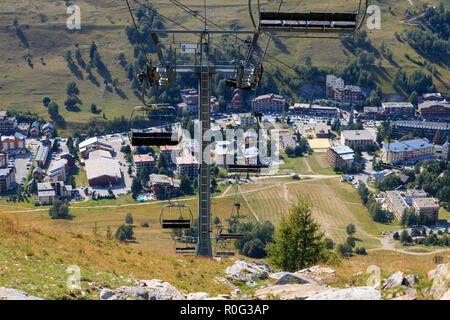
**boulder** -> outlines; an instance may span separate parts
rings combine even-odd
[[[113,291],[109,289],[102,289],[100,292],[100,299],[102,300],[106,300],[115,295],[114,291]]]
[[[312,283],[315,283],[319,285],[322,284],[328,279],[335,276],[336,272],[334,269],[328,268],[324,268],[319,266],[316,266],[304,269],[295,272],[293,275],[297,276]]]
[[[319,285],[313,284],[307,283],[309,284],[295,284],[275,285],[260,289],[255,292],[255,297],[261,300],[269,299],[275,297],[279,298],[283,300],[291,300],[298,299],[303,300],[320,293],[327,292],[335,289]]]
[[[189,295],[188,293],[187,300],[204,300],[208,298],[212,298],[210,297],[212,296],[207,293],[203,292],[199,292],[195,293],[191,293]]]
[[[442,300],[450,300],[450,290],[449,290],[439,299]]]
[[[270,273],[266,269],[269,267],[265,264],[248,263],[244,261],[237,260],[233,266],[228,267],[225,271],[229,279],[233,281],[241,281],[243,282],[256,281],[260,279],[267,279]]]
[[[428,275],[433,282],[432,286],[430,290],[430,294],[436,299],[440,299],[447,293],[450,288],[450,264],[441,264],[436,267],[436,269],[432,270]]]
[[[272,271],[268,264],[263,262],[254,262],[253,264],[260,268],[261,269],[265,270],[268,273],[272,273]]]
[[[308,268],[297,271],[296,274],[306,273],[321,274],[334,274],[337,272],[333,269],[329,268],[323,268],[319,266],[315,266]]]
[[[148,300],[149,296],[149,292],[148,294],[147,290],[142,287],[123,286],[117,289],[118,294],[119,293],[122,293],[139,299]]]
[[[119,294],[116,294],[107,299],[108,300],[114,301],[119,300],[127,300],[127,298],[126,297]]]
[[[320,293],[314,296],[308,298],[305,300],[382,300],[381,292],[371,287],[353,287],[355,288],[342,289],[336,290]]]
[[[234,297],[240,295],[242,293],[240,289],[236,289],[231,292],[231,296]]]
[[[390,294],[391,297],[388,297],[389,300],[416,300],[418,296],[417,297],[417,292],[415,289],[411,288],[407,288],[405,291],[397,293],[398,294],[394,297]]]
[[[148,300],[185,300],[186,298],[184,294],[168,283],[162,280],[156,279],[150,280],[140,280],[139,282],[144,284],[143,288],[148,292]]]
[[[406,276],[403,281],[403,285],[404,285],[410,288],[413,288],[415,284],[417,284],[419,281],[418,277],[415,275],[411,274]]]
[[[393,274],[388,278],[384,281],[384,285],[383,285],[382,289],[389,289],[398,286],[402,285],[404,281],[404,276],[403,272],[399,271],[397,271],[397,272]]]
[[[293,274],[290,273],[286,273],[280,277],[274,284],[275,285],[297,284],[304,284],[309,283],[309,281],[305,279],[299,277]]]
[[[0,287],[0,300],[44,300],[38,297],[30,296],[25,292],[20,290]]]

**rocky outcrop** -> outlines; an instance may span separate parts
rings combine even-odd
[[[260,289],[255,292],[255,298],[262,300],[271,299],[275,299],[290,300],[297,299],[304,300],[312,296],[314,296],[320,293],[329,292],[335,289],[315,284],[308,283],[306,284],[292,284],[276,285],[270,286],[266,288]]]
[[[144,300],[148,300],[149,298],[149,293],[145,289],[141,287],[123,286],[117,289],[117,291],[118,293],[133,297],[139,299]]]
[[[393,274],[388,278],[384,281],[384,283],[382,287],[383,290],[394,288],[394,287],[402,285],[404,280],[404,276],[403,272],[399,271],[397,271],[397,272]]]
[[[356,287],[352,288],[327,291],[308,298],[305,300],[382,300],[381,292],[371,287]]]
[[[428,273],[428,277],[433,283],[430,292],[434,299],[440,299],[445,296],[448,292],[450,288],[450,264],[441,264],[436,267],[436,269],[432,270]]]
[[[229,267],[225,271],[229,280],[239,282],[244,282],[251,286],[254,285],[254,281],[262,279],[267,279],[269,275],[270,269],[266,264],[262,263],[254,263],[237,260],[233,266]]]
[[[149,296],[149,300],[186,300],[186,296],[173,286],[166,282],[162,280],[156,279],[150,280],[139,280],[138,284],[148,291]]]
[[[43,300],[43,299],[36,297],[28,295],[26,292],[19,290],[1,287],[0,288],[0,300]]]
[[[277,280],[274,284],[275,285],[297,284],[304,284],[309,283],[311,282],[307,280],[288,272],[283,272],[285,273],[279,273],[271,275],[271,279],[272,278],[278,279]]]
[[[450,290],[448,290],[441,298],[440,300],[450,300]]]
[[[136,286],[122,286],[113,291],[109,289],[102,289],[100,292],[100,300],[124,300],[128,299],[153,300],[185,300],[186,296],[167,282],[157,279],[150,280],[136,280]],[[196,296],[200,298],[200,295]]]
[[[408,286],[406,287],[412,288],[416,285],[415,284],[419,283],[419,280],[417,276],[412,274],[407,276],[406,276],[403,281],[403,285]]]
[[[113,291],[109,289],[102,289],[100,292],[100,299],[103,300],[107,300],[117,294]]]
[[[192,293],[188,294],[187,299],[188,300],[204,300],[212,297],[208,293],[202,292],[198,292],[196,293]]]

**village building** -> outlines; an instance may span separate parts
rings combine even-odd
[[[350,102],[357,103],[365,101],[366,96],[361,87],[353,85],[345,85],[344,79],[331,75],[327,75],[326,80],[326,94],[328,98],[335,100],[339,102]]]
[[[285,110],[284,109],[286,104],[286,99],[281,96],[282,95],[270,94],[265,94],[267,95],[262,95],[255,98],[252,101],[251,107],[252,111],[257,112],[276,112],[280,113]]]
[[[318,122],[315,124],[314,131],[316,138],[329,138],[331,135],[331,126],[330,126],[323,122]]]
[[[122,174],[117,160],[113,159],[109,153],[102,150],[98,150],[97,152],[93,152],[89,155],[89,159],[85,161],[87,178],[90,186],[99,186],[108,187],[120,184],[122,180]]]
[[[109,145],[99,140],[97,136],[92,138],[88,139],[80,143],[79,146],[80,153],[83,158],[87,158],[89,157],[89,153],[97,150],[101,150],[109,152],[111,156],[112,156],[114,152],[113,148]]]
[[[383,206],[389,211],[393,213],[400,222],[405,209],[412,207],[416,210],[416,214],[428,216],[433,222],[437,222],[438,218],[439,210],[439,200],[434,198],[430,198],[423,190],[411,189],[405,190],[400,190],[386,191],[386,197]]]
[[[136,154],[138,155],[133,155],[133,162],[135,166],[136,174],[139,175],[144,168],[148,170],[146,171],[150,174],[154,167],[155,163],[154,157],[149,154]]]
[[[417,100],[419,104],[428,101],[444,101],[444,99],[441,93],[424,93],[423,95],[418,97]]]
[[[327,152],[327,159],[331,167],[338,169],[348,169],[352,167],[354,162],[354,151],[349,147],[345,146],[341,146],[339,147],[333,147],[328,149]]]
[[[29,131],[29,136],[33,138],[38,138],[40,135],[40,123],[38,121],[34,121],[31,126],[30,130]]]
[[[343,130],[341,133],[341,145],[345,145],[353,149],[364,150],[368,149],[370,146],[374,145],[374,138],[371,133],[367,130]]]
[[[29,123],[23,122],[25,123],[20,123],[17,125],[16,132],[18,132],[26,137],[28,135],[30,128],[31,127]]]
[[[7,192],[14,189],[15,187],[15,177],[16,171],[15,167],[7,167],[5,168],[1,168],[0,171],[0,192],[3,193]]]
[[[47,163],[50,152],[50,148],[47,146],[41,145],[43,146],[40,146],[34,160],[35,160],[38,165],[39,166],[44,167],[46,164]]]
[[[383,102],[382,105],[382,111],[385,117],[394,118],[394,117],[398,118],[402,118],[409,119],[414,117],[414,106],[409,102]]]
[[[157,199],[166,199],[169,197],[176,197],[180,195],[180,179],[173,179],[165,175],[155,174],[150,174],[149,185],[151,189],[153,194],[155,195]]]
[[[63,153],[58,156],[62,159],[66,159],[68,163],[68,167],[71,168],[76,165],[76,159],[69,153]]]
[[[233,153],[232,143],[228,141],[217,141],[215,146],[214,153],[215,163],[216,161],[217,166],[224,168],[228,165],[234,163],[234,157],[232,153]]]
[[[8,153],[3,151],[0,151],[0,168],[5,168],[7,166],[8,162]]]
[[[441,121],[450,120],[450,104],[444,101],[440,102],[432,101],[426,101],[419,104],[418,107],[418,113],[422,119],[429,121],[433,121],[437,120]]]
[[[176,166],[175,165],[175,161],[176,159],[179,155],[179,150],[178,146],[172,146],[168,145],[166,146],[161,146],[160,149],[160,154],[164,154],[167,160],[170,167]]]
[[[330,118],[335,118],[339,117],[339,110],[335,107],[316,105],[307,104],[299,103],[295,103],[294,106],[289,107],[289,113],[294,115],[307,116],[323,117]]]
[[[431,141],[435,136],[437,131],[439,131],[441,135],[450,133],[450,123],[440,122],[418,121],[392,121],[390,125],[391,125],[391,130],[393,137],[399,139],[402,137],[411,133],[415,136],[419,136],[422,138],[426,138]]]
[[[199,167],[198,162],[194,156],[190,155],[184,155],[176,158],[176,164],[178,175],[180,175],[184,173],[186,173],[188,177],[192,180],[196,178],[198,175],[198,169]]]
[[[383,144],[382,153],[382,161],[388,164],[411,163],[428,159],[431,159],[435,157],[435,146],[426,139],[417,139],[398,142],[398,141],[387,144]]]
[[[3,135],[13,135],[16,129],[17,125],[17,121],[15,117],[12,117],[8,116],[8,112],[6,111],[0,111],[0,134]]]
[[[52,123],[48,122],[47,121],[42,127],[41,131],[43,136],[45,136],[49,138],[52,138],[54,133],[54,128]]]
[[[280,138],[280,145],[283,150],[286,150],[287,147],[294,149],[297,145],[297,137],[294,135],[281,135]]]
[[[9,155],[13,155],[24,154],[26,153],[25,145],[26,141],[26,137],[21,134],[17,132],[13,135],[9,136],[2,136],[1,139],[1,151],[8,152]]]
[[[242,89],[235,88],[234,90],[233,88],[231,103],[227,105],[226,110],[227,108],[227,112],[233,112],[231,113],[240,112],[244,111],[245,103]]]
[[[47,171],[47,175],[51,182],[55,182],[60,181],[65,182],[67,178],[68,172],[68,161],[65,159],[59,159],[61,160],[54,161]]]
[[[64,182],[58,181],[53,182],[37,183],[37,192],[34,197],[36,203],[38,203],[41,205],[49,205],[53,204],[54,200],[58,199],[59,200],[69,200],[73,195],[73,190],[71,185],[65,185]]]

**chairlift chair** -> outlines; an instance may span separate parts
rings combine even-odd
[[[259,20],[257,26],[252,14],[251,0],[249,0],[249,9],[251,18],[255,28],[261,31],[273,34],[282,33],[323,33],[350,34],[359,32],[365,19],[368,7],[368,0],[356,0],[356,3],[359,3],[357,10],[344,12],[319,11],[315,12],[303,12],[261,11],[259,1],[258,2]]]
[[[161,128],[159,132],[146,132],[141,129],[130,129],[130,139],[132,146],[159,146],[172,145],[170,146],[178,145],[180,141],[173,138],[174,133],[168,131],[164,131],[161,124],[160,126]],[[165,115],[151,115],[151,112],[156,110],[160,111],[167,110],[165,111],[176,110],[169,105],[165,104],[151,104],[153,105],[139,106],[135,107],[131,115],[130,122],[130,126],[132,126],[137,117],[137,113],[141,113],[141,117],[147,121],[152,117],[173,117],[174,115],[167,114]]]
[[[170,203],[163,207],[161,213],[160,218],[160,222],[163,229],[190,229],[193,223],[193,217],[192,212],[190,208],[184,204],[177,203],[177,204]],[[174,218],[175,210],[178,214],[178,218]]]
[[[226,167],[228,173],[234,173],[238,174],[241,173],[245,173],[249,174],[252,173],[256,174],[261,173],[262,169],[266,169],[270,167],[266,164],[258,160],[258,164],[246,164],[242,165],[238,164],[231,164]],[[260,124],[262,120],[263,114],[258,112],[253,112],[252,115],[256,120],[258,125],[258,129],[260,129]]]
[[[192,254],[196,254],[196,241],[194,237],[187,236],[183,236],[175,239],[175,253],[180,254],[187,255]]]

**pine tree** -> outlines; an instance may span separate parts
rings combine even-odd
[[[268,245],[268,253],[269,257],[274,264],[284,270],[293,272],[316,263],[324,258],[325,248],[323,237],[323,233],[319,232],[320,226],[312,218],[312,208],[308,201],[304,200],[299,200],[298,204],[291,208],[288,218],[283,217],[273,237],[274,242]]]
[[[125,218],[125,222],[128,224],[132,225],[133,223],[133,218],[131,213],[127,213]]]
[[[97,52],[97,47],[94,41],[93,41],[90,47],[90,57],[91,61],[92,61],[94,57],[94,53]]]

